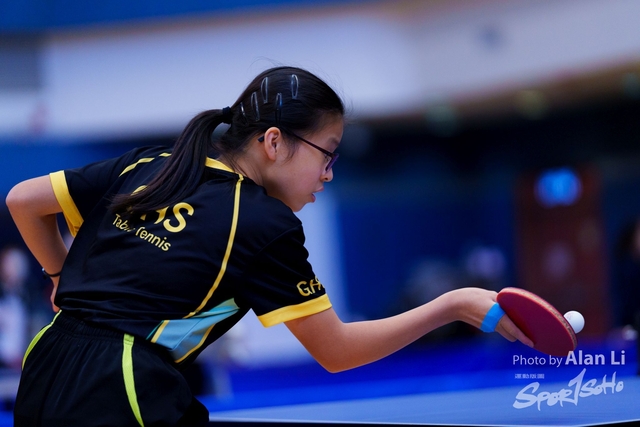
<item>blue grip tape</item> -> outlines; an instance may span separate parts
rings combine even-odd
[[[505,313],[498,303],[495,303],[489,310],[486,315],[484,319],[480,328],[483,332],[494,332],[500,320],[504,315]]]

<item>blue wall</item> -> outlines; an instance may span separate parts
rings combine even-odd
[[[507,181],[484,186],[472,185],[473,192],[465,185],[457,186],[445,185],[446,189],[429,194],[422,194],[416,186],[415,191],[380,191],[375,197],[364,195],[360,197],[351,194],[341,200],[341,214],[344,262],[343,269],[346,273],[348,303],[354,314],[367,318],[375,318],[391,314],[409,279],[409,274],[416,265],[425,260],[438,260],[459,268],[465,251],[473,245],[493,246],[504,253],[507,268],[505,280],[510,281],[514,276],[514,210],[513,193]],[[398,189],[410,184],[398,182]],[[441,176],[445,182],[454,177]]]
[[[262,8],[288,8],[314,5],[323,6],[334,4],[344,5],[346,1],[328,0],[217,0],[213,1],[195,0],[141,0],[137,1],[117,0],[102,2],[96,2],[77,0],[5,0],[0,3],[0,32],[23,32],[32,33],[87,25],[136,21],[199,14],[197,15],[250,10],[258,11]],[[352,3],[366,0],[348,0]]]
[[[20,181],[47,174],[54,171],[81,166],[85,164],[119,155],[134,147],[134,143],[123,143],[105,142],[64,144],[60,141],[49,141],[5,140],[0,143],[0,195],[2,199],[0,206],[0,245],[8,243],[22,243],[19,235],[9,216],[4,199],[11,188]]]

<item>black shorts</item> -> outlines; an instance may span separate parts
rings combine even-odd
[[[208,411],[192,394],[185,379],[167,355],[142,339],[135,339],[130,335],[96,327],[60,313],[50,325],[44,328],[34,339],[27,352],[14,409],[14,427],[39,426],[47,427],[168,426],[206,426],[208,422]]]

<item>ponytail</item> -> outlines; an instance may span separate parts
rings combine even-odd
[[[194,192],[201,181],[205,167],[206,158],[212,145],[212,133],[221,124],[227,120],[228,114],[228,109],[220,110],[207,110],[194,117],[185,128],[175,143],[173,151],[162,168],[155,176],[143,189],[132,194],[119,194],[114,197],[110,206],[110,210],[130,218],[143,213],[150,212],[175,204]]]
[[[161,209],[176,203],[193,193],[202,180],[207,156],[210,149],[222,156],[233,166],[237,158],[242,155],[251,140],[273,126],[279,127],[285,135],[317,131],[324,125],[326,116],[344,116],[344,106],[339,96],[323,81],[308,71],[295,67],[284,66],[266,70],[254,78],[233,105],[220,110],[210,110],[202,112],[190,121],[176,142],[173,152],[157,175],[143,189],[132,194],[118,194],[113,199],[109,209],[128,218]],[[230,124],[230,128],[214,141],[212,137],[213,131],[222,123]],[[297,138],[284,138],[292,146],[298,143]]]

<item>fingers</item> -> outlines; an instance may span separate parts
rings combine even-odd
[[[480,328],[484,332],[491,332],[495,331],[500,320],[504,317],[505,313],[502,309],[498,303],[494,303],[485,315]]]
[[[519,329],[507,315],[504,315],[500,320],[496,329],[496,331],[509,341],[513,342],[517,340],[530,347],[533,347],[534,343]]]
[[[484,332],[497,332],[506,339],[512,342],[519,341],[532,348],[534,344],[531,339],[527,337],[499,307],[497,303],[497,293],[492,291],[488,291],[477,289],[470,289],[469,291],[474,293],[473,303],[482,302],[483,317],[477,326]],[[488,302],[494,304],[488,309],[484,308]],[[479,297],[488,298],[483,300]],[[473,321],[467,323],[475,324]]]

